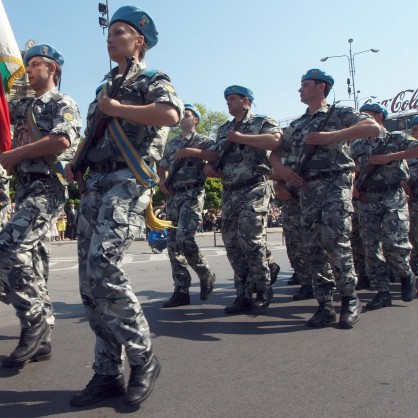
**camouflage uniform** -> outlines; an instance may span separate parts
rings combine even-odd
[[[206,281],[215,275],[210,271],[208,262],[200,251],[195,239],[195,235],[199,224],[202,220],[202,213],[204,204],[205,192],[204,186],[205,178],[203,171],[205,161],[198,158],[187,158],[175,174],[171,185],[174,195],[167,198],[167,216],[177,228],[169,228],[167,236],[168,240],[167,247],[170,259],[175,289],[184,293],[188,293],[191,282],[191,277],[187,267],[187,263],[192,267],[201,281]],[[192,134],[185,138],[178,136],[169,141],[164,152],[164,156],[160,163],[161,167],[171,171],[176,160],[176,152],[184,147]],[[196,133],[189,147],[209,151],[214,149],[214,141],[208,137]]]
[[[411,246],[408,236],[409,230],[409,217],[406,194],[402,187],[402,181],[407,180],[407,173],[401,167],[403,161],[394,161],[384,165],[379,165],[376,172],[367,179],[361,191],[367,199],[360,199],[357,204],[360,223],[360,228],[365,254],[367,277],[376,285],[379,292],[389,292],[389,281],[386,262],[401,279],[411,278],[413,274],[409,265]],[[384,128],[377,140],[355,140],[352,147],[352,156],[360,170],[360,179],[367,165],[368,159],[373,155],[399,152],[418,145],[416,141],[411,140],[403,134],[390,134]]]
[[[266,254],[266,220],[271,193],[271,186],[268,180],[271,170],[269,159],[270,152],[241,144],[234,144],[230,152],[226,155],[222,169],[223,175],[222,210],[222,236],[229,261],[234,271],[234,279],[237,296],[251,299],[254,286],[257,292],[264,292],[270,284],[269,260]],[[282,133],[276,121],[266,116],[254,115],[249,112],[238,129],[243,134],[271,134]],[[220,151],[226,144],[226,136],[229,131],[234,130],[235,120],[224,123],[219,129],[217,136],[217,146]]]
[[[12,303],[21,322],[22,328],[30,328],[31,322],[40,314],[53,324],[52,307],[47,288],[48,271],[50,248],[50,232],[52,220],[57,217],[62,210],[66,199],[66,189],[51,171],[50,166],[43,157],[26,159],[17,164],[14,171],[16,182],[15,211],[11,219],[0,233],[0,269],[2,278],[6,285],[8,299]],[[27,125],[27,113],[30,105],[34,102],[33,111],[34,119],[43,136],[50,134],[65,135],[71,143],[71,147],[55,157],[62,162],[71,159],[79,140],[79,131],[81,127],[79,111],[74,101],[55,88],[36,98],[30,98],[9,102],[11,121],[14,127],[13,149],[34,141],[29,135]]]
[[[150,199],[151,191],[140,184],[125,163],[107,128],[103,137],[98,140],[88,153],[90,171],[86,181],[86,191],[81,198],[77,231],[78,241],[80,292],[90,325],[96,336],[95,359],[93,367],[98,375],[118,375],[123,371],[122,346],[124,346],[130,366],[143,366],[151,352],[151,343],[149,327],[138,300],[131,287],[129,279],[121,267],[124,255],[137,234],[145,226],[144,213]],[[163,103],[172,105],[182,117],[183,105],[176,95],[168,77],[160,72],[145,69],[144,63],[133,65],[117,99],[125,104],[142,105],[153,103]],[[137,124],[120,118],[121,126],[133,146],[150,166],[161,159],[166,140],[168,129]],[[86,137],[90,134],[92,118],[97,106],[97,99],[90,106],[87,120]],[[106,78],[110,84],[117,71],[117,67]]]
[[[354,270],[350,241],[351,233],[351,215],[353,211],[352,198],[352,172],[354,168],[354,161],[350,158],[348,144],[342,142],[334,144],[318,146],[310,160],[306,164],[301,174],[308,186],[301,188],[300,201],[302,215],[303,245],[306,252],[314,289],[315,295],[320,305],[331,302],[333,290],[336,285],[342,296],[350,297],[355,294],[356,278]],[[299,118],[292,122],[284,138],[282,148],[284,152],[291,152],[297,162],[300,158],[304,139],[308,134],[315,131],[326,115],[330,105],[325,105],[312,115],[307,112]],[[353,125],[368,117],[348,107],[336,107],[332,115],[322,131],[330,131],[339,130]],[[328,274],[328,262],[331,266],[334,278]]]
[[[412,247],[411,255],[410,260],[411,267],[414,273],[418,276],[418,159],[412,159],[408,160],[408,164],[410,172],[410,178],[408,184],[411,190],[411,195],[409,199],[410,228],[410,232],[409,236]]]

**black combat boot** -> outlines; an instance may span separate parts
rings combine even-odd
[[[232,305],[228,306],[224,308],[224,312],[229,314],[233,314],[240,313],[246,311],[250,311],[252,308],[252,300],[248,298],[244,298],[243,296],[238,296]]]
[[[277,263],[274,262],[270,264],[269,265],[271,279],[270,282],[270,285],[272,285],[277,281],[278,275],[280,271],[280,267]]]
[[[163,308],[169,308],[183,306],[190,305],[190,296],[188,293],[184,293],[176,290],[173,294],[169,300],[163,303]]]
[[[200,299],[203,301],[209,299],[213,292],[215,280],[216,280],[216,277],[214,273],[211,273],[208,279],[204,280],[200,280]]]
[[[265,290],[261,292],[257,292],[256,297],[254,304],[254,308],[259,310],[266,309],[270,304],[272,300],[273,296],[273,289],[270,285]]]
[[[154,387],[155,381],[159,375],[161,367],[157,358],[154,354],[145,366],[132,366],[127,391],[125,398],[125,403],[130,404],[139,404],[148,398]]]
[[[310,327],[323,327],[328,324],[336,321],[336,312],[331,302],[322,302],[319,306],[315,314],[308,320],[306,325]]]
[[[30,328],[22,328],[19,342],[16,348],[9,357],[4,358],[2,361],[2,365],[9,368],[12,363],[14,367],[18,367],[28,362],[33,357],[40,347],[42,343],[48,335],[50,328],[43,316],[39,315],[31,322]]]
[[[366,276],[360,276],[358,279],[357,285],[356,286],[356,290],[370,289],[371,287],[370,281],[368,277]]]
[[[362,310],[361,302],[357,296],[341,296],[341,307],[339,323],[340,328],[351,328],[359,319],[359,315]]]
[[[401,297],[402,301],[407,302],[411,302],[415,297],[417,292],[416,283],[416,277],[412,275],[411,277],[401,278],[400,277],[401,285]]]
[[[16,367],[20,367],[27,363],[33,362],[48,361],[51,357],[51,345],[50,341],[45,341],[40,344],[39,348],[34,355],[24,362],[15,361],[11,357],[7,357],[2,360],[2,366],[5,367],[12,368]]]
[[[301,287],[295,295],[293,295],[293,298],[295,301],[312,299],[313,297],[313,290],[312,286],[308,285],[302,285]]]
[[[371,310],[380,309],[380,308],[392,306],[392,304],[391,295],[389,291],[379,291],[372,301],[369,301],[366,305],[366,309]]]
[[[294,272],[290,279],[287,282],[288,285],[298,285],[300,284],[300,280],[296,272]]]
[[[87,385],[85,389],[73,396],[70,400],[70,404],[74,406],[83,406],[95,404],[106,398],[111,398],[121,396],[125,394],[125,383],[123,374],[115,375],[101,375],[96,373]]]

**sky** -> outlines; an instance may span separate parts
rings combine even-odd
[[[355,68],[355,84],[360,104],[371,96],[376,96],[375,102],[394,98],[399,92],[409,90],[402,99],[409,100],[418,88],[418,55],[417,51],[418,27],[418,0],[360,0],[319,2],[307,0],[149,0],[108,0],[110,16],[122,5],[136,5],[148,12],[154,20],[159,31],[159,43],[145,55],[147,66],[168,73],[181,99],[188,103],[202,103],[211,111],[228,112],[222,91],[231,84],[245,85],[254,92],[254,112],[271,116],[280,121],[303,114],[306,107],[300,100],[298,92],[301,77],[309,68],[319,68],[331,74],[335,80],[334,88],[329,97],[329,101],[340,100],[341,104],[354,105],[348,94],[346,81],[349,76],[349,39],[353,39],[351,45]],[[99,25],[98,0],[2,0],[17,42],[21,50],[29,39],[54,46],[63,53],[65,59],[61,86],[61,90],[74,98],[79,106],[84,123],[89,103],[93,100],[95,90],[109,70],[109,60],[106,47],[106,37]],[[346,55],[321,62],[323,56]],[[363,52],[370,49],[378,49],[379,53]]]

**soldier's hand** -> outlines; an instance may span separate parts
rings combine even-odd
[[[241,143],[241,140],[243,136],[244,135],[239,132],[235,131],[230,131],[227,133],[227,137],[228,141],[235,143]]]
[[[68,163],[65,167],[64,169],[65,173],[66,180],[71,184],[74,183],[75,179],[74,174],[71,163]]]
[[[311,132],[305,139],[305,143],[309,145],[328,145],[337,142],[338,138],[334,132]]]
[[[204,167],[203,172],[206,177],[215,177],[222,178],[222,171],[220,170],[215,171],[212,165],[210,164],[206,164]]]
[[[163,194],[167,195],[171,195],[172,197],[173,193],[173,192],[168,189],[165,185],[165,181],[160,180],[159,184],[160,190],[161,190]]]
[[[276,170],[270,177],[271,180],[282,180],[286,183],[288,183],[294,186],[301,187],[304,185],[304,181],[302,177],[301,177],[294,171],[289,167],[285,166],[281,166],[276,168]]]
[[[178,150],[176,153],[176,158],[186,158],[195,156],[198,152],[196,151],[200,151],[200,150],[192,148],[185,148]]]
[[[14,170],[14,167],[22,160],[22,156],[20,151],[19,148],[8,151],[6,151],[2,153],[0,153],[0,163],[6,171],[8,175],[12,175]]]
[[[104,96],[98,103],[99,108],[101,112],[109,116],[115,117],[119,117],[119,112],[123,105],[118,101],[114,99],[109,98],[108,96]]]
[[[292,195],[290,193],[286,188],[284,183],[282,182],[274,182],[274,189],[277,197],[282,200],[287,201],[292,199]]]

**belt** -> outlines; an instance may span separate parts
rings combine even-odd
[[[227,191],[234,191],[248,187],[253,186],[259,183],[265,182],[267,177],[263,176],[259,176],[248,180],[234,183],[230,185],[225,185],[224,184],[223,189]]]
[[[128,166],[125,162],[119,161],[101,161],[99,162],[90,162],[89,164],[90,170],[91,170],[98,173],[108,173],[128,168]]]
[[[401,185],[398,183],[394,184],[391,184],[379,187],[366,187],[362,190],[360,190],[364,192],[375,193],[380,193],[384,192],[395,191],[400,188],[401,188]]]
[[[176,192],[183,192],[192,189],[199,188],[203,187],[203,184],[198,182],[194,183],[190,183],[183,186],[173,187],[173,190]]]
[[[39,180],[46,180],[55,178],[51,175],[43,173],[28,173],[24,174],[19,174],[18,177],[21,182],[25,184],[29,184]]]
[[[302,174],[302,176],[306,182],[309,182],[319,180],[325,180],[331,178],[332,178],[338,175],[351,173],[351,171],[324,171],[312,176],[304,177]]]

